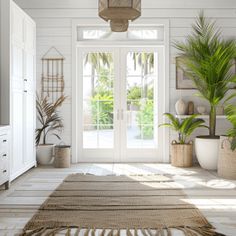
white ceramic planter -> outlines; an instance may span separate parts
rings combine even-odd
[[[208,170],[217,170],[219,151],[220,139],[211,139],[207,137],[197,137],[195,140],[195,150],[198,161],[201,167]]]
[[[53,163],[54,144],[48,144],[46,145],[39,145],[37,148],[37,160],[38,164],[43,165],[49,165]]]

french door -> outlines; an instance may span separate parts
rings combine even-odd
[[[85,49],[79,47],[77,56],[78,68],[78,83],[80,94],[78,94],[79,104],[78,111],[79,111],[77,124],[79,137],[78,149],[80,162],[157,162],[162,160],[162,156],[164,152],[164,129],[158,128],[158,124],[162,122],[162,115],[164,111],[164,51],[163,47],[140,47],[136,48],[132,47],[105,47],[101,48],[95,47],[90,47]]]

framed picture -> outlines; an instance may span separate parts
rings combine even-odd
[[[235,57],[233,65],[231,69],[231,73],[236,75],[236,59]],[[232,83],[230,86],[230,89],[236,89],[236,84]]]
[[[196,89],[196,88],[192,80],[187,77],[183,69],[179,67],[178,66],[178,65],[180,61],[181,57],[176,57],[176,89]]]
[[[180,62],[180,57],[176,57],[176,89],[178,90],[182,89],[181,90],[187,89],[191,90],[196,89],[196,87],[191,79],[188,78],[185,73],[183,69],[179,67],[178,66],[179,60]],[[236,75],[236,59],[234,59],[234,61],[233,65],[231,69],[231,73]],[[232,89],[236,89],[236,85],[234,84],[233,84],[229,87]]]

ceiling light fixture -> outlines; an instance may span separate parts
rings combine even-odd
[[[133,21],[139,17],[141,16],[141,0],[99,0],[99,16],[106,21],[110,21],[110,26],[112,31],[115,32],[124,32],[128,30],[129,25],[129,21]]]

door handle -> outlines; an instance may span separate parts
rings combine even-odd
[[[118,108],[117,113],[117,120],[121,119],[120,118],[120,112]]]
[[[125,110],[121,109],[121,120],[125,119],[124,118],[124,111]]]

